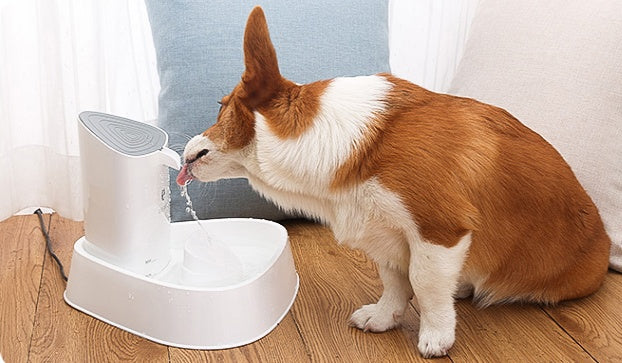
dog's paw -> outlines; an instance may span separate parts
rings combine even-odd
[[[370,331],[375,333],[387,331],[399,325],[401,318],[401,314],[399,314],[376,304],[369,304],[361,307],[352,314],[349,322],[350,326],[358,328],[366,332]]]
[[[453,329],[448,331],[427,329],[422,329],[419,333],[419,337],[418,348],[421,354],[424,358],[428,358],[445,356],[449,350],[453,345],[455,338],[455,333]]]

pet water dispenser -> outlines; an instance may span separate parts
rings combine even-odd
[[[169,168],[180,169],[180,155],[167,147],[168,135],[159,128],[132,120],[95,112],[82,112],[78,122],[84,195],[85,235],[75,243],[67,286],[64,296],[69,305],[105,322],[158,343],[189,349],[225,349],[251,343],[269,333],[284,317],[293,303],[299,286],[286,230],[280,225],[270,221],[240,218],[170,223],[169,216],[170,195],[169,184]],[[214,264],[214,257],[234,255],[238,264]],[[210,239],[219,242],[219,248],[209,248],[198,236],[206,232]]]

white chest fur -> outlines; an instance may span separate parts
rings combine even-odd
[[[261,177],[267,184],[280,189],[323,197],[336,171],[347,159],[357,147],[366,131],[375,119],[375,115],[384,111],[387,92],[391,89],[391,83],[381,76],[364,76],[360,77],[340,78],[333,79],[321,97],[319,111],[310,127],[297,138],[283,139],[273,134],[264,117],[256,112],[256,156]]]
[[[286,210],[300,211],[311,217],[322,220],[331,226],[338,241],[366,250],[376,260],[390,261],[405,268],[409,256],[404,234],[406,230],[415,232],[417,228],[398,196],[386,189],[374,178],[345,190],[331,191],[329,186],[336,172],[358,147],[371,123],[376,122],[376,115],[385,111],[385,99],[392,86],[384,77],[376,76],[335,78],[321,97],[320,109],[310,128],[298,137],[289,139],[280,138],[272,133],[267,121],[261,114],[256,113],[256,139],[250,156],[252,160],[247,167],[249,173],[248,178],[253,187]],[[386,240],[386,244],[372,244],[368,240],[379,238]],[[375,251],[371,245],[383,247]]]

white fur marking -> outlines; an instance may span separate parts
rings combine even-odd
[[[297,192],[311,193],[315,195],[322,194],[330,183],[336,171],[348,158],[355,149],[377,114],[382,112],[386,109],[385,98],[393,85],[382,76],[339,77],[331,81],[320,100],[320,109],[311,126],[299,138],[283,140],[272,133],[264,117],[256,112],[257,157],[260,169],[266,182],[273,186]],[[290,190],[292,185],[297,186],[296,190]]]
[[[191,138],[188,142],[185,147],[184,154],[184,159],[193,158],[197,153],[203,149],[215,150],[215,145],[206,137],[201,134],[198,134]]]
[[[365,331],[382,332],[393,328],[399,325],[409,301],[412,296],[412,290],[406,273],[400,271],[385,265],[379,265],[379,272],[384,288],[381,298],[376,304],[365,305],[353,313],[350,319],[350,324]]]
[[[411,283],[421,311],[420,321],[419,342],[418,347],[423,357],[445,356],[455,340],[456,315],[454,305],[454,298],[461,269],[466,257],[471,241],[471,235],[469,231],[455,247],[449,248],[425,242],[410,243],[411,253],[411,261],[409,274]]]

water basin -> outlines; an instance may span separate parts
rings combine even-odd
[[[236,218],[200,221],[182,222],[171,224],[171,258],[167,266],[155,276],[143,276],[110,263],[89,252],[89,243],[83,236],[75,244],[65,298],[67,303],[77,309],[117,327],[159,343],[188,349],[221,349],[239,346],[258,340],[273,330],[290,309],[298,290],[299,280],[296,273],[286,230],[279,224],[265,220]],[[202,255],[193,238],[201,227],[208,231],[211,238],[226,242],[227,246],[240,261],[241,271],[221,271],[208,263],[213,256]]]

